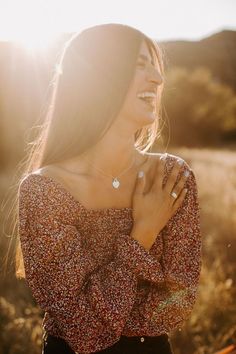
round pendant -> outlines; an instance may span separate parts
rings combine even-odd
[[[120,183],[116,177],[115,180],[114,178],[112,183],[113,187],[117,189],[118,187],[119,189]]]

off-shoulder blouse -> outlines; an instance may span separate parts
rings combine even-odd
[[[130,235],[133,225],[132,208],[87,209],[77,200],[70,193],[64,186],[51,177],[34,173],[28,174],[19,185],[19,233],[27,283],[35,300],[44,312],[42,327],[47,333],[64,339],[76,353],[93,353],[114,345],[121,336],[155,336],[163,334],[180,327],[190,315],[196,300],[201,268],[201,252],[200,211],[196,179],[193,171],[185,160],[180,171],[189,170],[190,174],[184,185],[188,188],[184,201],[159,234],[149,251]],[[164,186],[168,176],[178,156],[167,154],[163,182]]]

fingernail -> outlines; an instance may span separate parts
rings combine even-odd
[[[160,160],[165,160],[167,157],[167,153],[164,153],[160,158]]]
[[[141,178],[144,176],[144,172],[142,170],[138,172],[138,177]]]
[[[188,170],[185,170],[184,173],[185,177],[188,177],[190,173]]]
[[[179,165],[183,165],[183,161],[184,162],[182,159],[178,159],[177,162]]]

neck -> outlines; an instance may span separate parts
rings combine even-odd
[[[81,163],[86,174],[93,176],[107,178],[97,170],[102,170],[105,175],[109,178],[109,176],[117,177],[127,169],[128,169],[122,176],[123,179],[130,176],[134,172],[136,173],[139,167],[144,162],[145,158],[142,153],[137,150],[134,145],[135,143],[135,132],[138,128],[134,128],[131,123],[127,128],[127,121],[125,125],[120,124],[117,119],[102,138],[94,145],[83,153],[67,162],[66,164],[68,168],[76,173],[78,167]],[[127,168],[133,163],[133,166],[129,169]]]
[[[94,145],[81,155],[68,161],[66,165],[70,171],[71,169],[76,173],[78,166],[82,161],[83,169],[89,175],[106,178],[106,177],[97,171],[100,170],[109,178],[109,176],[117,177],[127,169],[128,169],[122,176],[124,179],[138,169],[138,166],[142,164],[144,159],[142,153],[137,150],[134,145],[135,143],[134,132],[127,132],[127,128],[122,130],[121,128],[117,129],[115,123],[96,145]],[[132,167],[129,169],[129,168],[132,163]]]
[[[90,170],[94,173],[98,173],[97,169],[102,171],[107,175],[115,177],[118,176],[125,170],[132,166],[129,170],[127,170],[127,174],[133,170],[137,164],[140,157],[138,152],[134,145],[134,138],[126,139],[120,137],[119,142],[114,139],[113,140],[111,134],[100,141],[93,147],[84,153],[83,156],[85,163],[88,162],[88,170]]]

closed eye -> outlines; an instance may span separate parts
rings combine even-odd
[[[156,69],[155,65],[150,62],[144,61],[146,62],[139,62],[138,61],[137,66],[145,68],[150,67],[152,67]]]
[[[146,63],[140,62],[136,64],[139,66],[146,66]]]
[[[140,54],[139,57],[140,59],[145,61],[146,62],[150,62],[148,57],[146,55],[142,54]],[[151,60],[151,63],[154,67],[154,63],[153,60]]]

